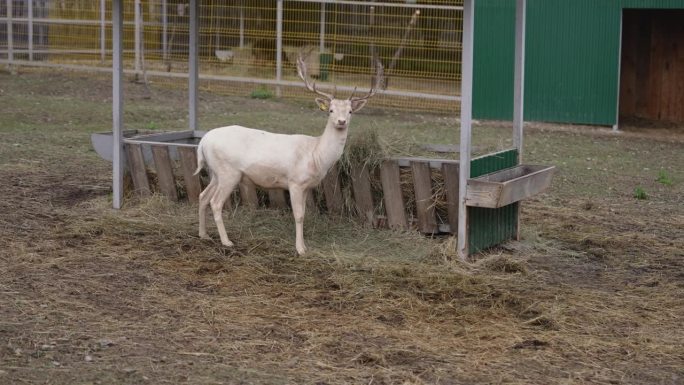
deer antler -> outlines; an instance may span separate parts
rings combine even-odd
[[[368,93],[364,96],[360,97],[355,97],[354,95],[356,87],[349,98],[352,101],[368,99],[373,96],[382,85],[384,77],[384,67],[377,56],[378,55],[374,55],[374,65],[376,72],[373,78],[371,88]]]
[[[297,58],[297,68],[298,76],[303,80],[305,84],[307,89],[330,100],[334,99],[333,95],[317,90],[314,81],[313,85],[309,83],[307,69],[306,64],[301,55]]]

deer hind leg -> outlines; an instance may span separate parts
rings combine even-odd
[[[225,169],[216,174],[218,181],[213,193],[209,201],[217,228],[220,236],[221,242],[224,246],[233,246],[233,243],[228,239],[223,221],[222,212],[224,204],[241,179],[242,173],[239,171],[231,169]]]
[[[216,188],[218,184],[218,177],[212,175],[210,182],[207,186],[201,193],[199,199],[199,234],[200,238],[205,239],[210,239],[207,233],[206,226],[206,215],[207,209],[211,199],[215,192]]]

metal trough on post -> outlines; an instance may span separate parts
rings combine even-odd
[[[468,180],[466,194],[466,205],[471,207],[500,208],[541,193],[549,187],[555,170],[555,166],[527,165],[521,165],[508,168]]]

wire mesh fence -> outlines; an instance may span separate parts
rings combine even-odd
[[[393,107],[457,112],[459,107],[462,20],[462,5],[449,0],[356,1],[348,0],[201,0],[199,11],[199,46],[201,87],[212,91],[229,94],[301,98],[306,95],[296,74],[295,63],[299,54],[305,57],[310,73],[322,89],[336,90],[342,96],[357,87],[361,90],[370,86],[372,73],[372,57],[376,53],[385,67],[386,80],[385,89],[376,103]],[[104,69],[111,67],[111,0],[0,0],[0,62],[22,65]],[[189,4],[182,0],[124,0],[124,62],[126,71],[155,86],[185,84],[184,76],[188,71]]]

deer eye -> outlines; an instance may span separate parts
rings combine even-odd
[[[333,109],[331,109],[330,108],[329,113],[332,113],[333,111]]]

